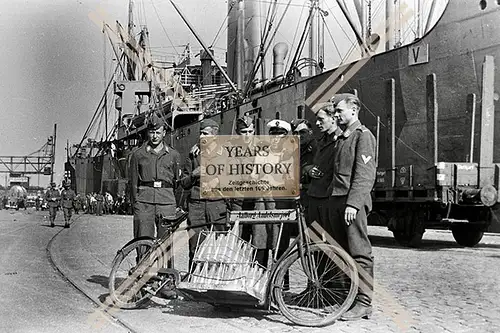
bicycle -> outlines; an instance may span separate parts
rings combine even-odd
[[[307,226],[303,215],[301,203],[296,199],[295,220],[279,221],[271,219],[263,219],[251,222],[241,222],[241,224],[264,223],[281,223],[278,243],[284,223],[298,223],[298,234],[279,259],[274,256],[273,263],[268,271],[263,297],[253,297],[243,298],[235,299],[228,298],[221,289],[206,299],[206,290],[189,290],[191,284],[183,282],[189,280],[189,276],[194,274],[193,269],[181,278],[180,273],[172,268],[164,268],[165,258],[169,245],[169,240],[182,221],[179,217],[174,222],[170,221],[168,231],[158,240],[142,238],[130,241],[119,251],[114,259],[109,281],[110,296],[116,306],[126,309],[136,308],[142,305],[160,290],[167,287],[176,288],[181,284],[189,287],[178,289],[182,294],[195,299],[200,294],[200,299],[216,304],[230,304],[251,305],[269,310],[277,308],[287,319],[298,325],[316,327],[329,325],[339,318],[350,308],[356,296],[359,283],[358,271],[355,261],[340,246],[323,241],[324,235],[317,225]],[[137,253],[143,253],[137,261],[133,258],[132,264],[124,270],[125,274],[122,278],[118,274],[129,255],[137,256]]]

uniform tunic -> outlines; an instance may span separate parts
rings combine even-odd
[[[334,148],[337,137],[340,132],[340,130],[330,134],[326,133],[318,140],[318,145],[316,153],[312,161],[311,165],[306,167],[307,171],[311,170],[312,167],[316,166],[324,174],[319,178],[310,178],[310,182],[307,194],[309,198],[309,202],[308,213],[306,217],[308,224],[315,222],[319,223],[329,233],[329,198],[331,194],[331,183],[333,178],[334,166]]]
[[[159,217],[174,217],[176,208],[175,188],[181,172],[180,161],[180,155],[174,148],[166,146],[165,142],[163,148],[158,154],[146,143],[131,154],[130,163],[130,172],[129,172],[131,191],[131,197],[134,210],[134,237],[148,236],[153,238],[157,235],[160,238],[164,231],[161,225]],[[157,234],[155,231],[156,226]]]
[[[75,193],[72,189],[64,189],[61,193],[61,205],[63,209],[64,217],[65,221],[68,222],[70,221],[72,214],[72,210],[74,206],[76,194]]]
[[[49,214],[51,223],[53,223],[56,217],[58,207],[59,207],[60,202],[60,198],[61,198],[59,190],[55,189],[49,189],[45,194],[45,199],[46,199],[49,210]]]
[[[311,179],[308,174],[310,168],[309,166],[313,165],[313,160],[315,156],[318,149],[318,145],[317,141],[313,137],[309,141],[300,146],[300,173],[301,177],[300,182],[301,186],[300,195],[301,203],[304,208],[304,212],[307,220],[309,203],[309,198],[307,193],[310,185]]]
[[[188,221],[191,226],[195,226],[210,223],[221,223],[225,222],[227,213],[226,203],[224,199],[201,199],[200,194],[200,176],[193,175],[193,171],[200,166],[201,158],[201,152],[196,156],[190,154],[186,159],[183,166],[183,175],[180,181],[181,186],[187,191],[189,191],[188,206]],[[208,230],[207,226],[198,228],[193,228],[194,235],[189,239],[189,246],[190,258],[192,259],[198,242],[203,240],[199,240],[200,233],[204,230]],[[215,225],[213,230],[225,230],[224,225]]]
[[[372,249],[367,232],[367,215],[370,211],[372,206],[371,191],[375,183],[376,169],[375,153],[376,141],[372,133],[357,120],[344,131],[337,141],[334,151],[334,170],[330,202],[332,234],[334,238],[355,260],[358,264],[367,274],[360,274],[360,287],[357,297],[358,301],[366,305],[371,303],[373,291],[373,264]],[[346,225],[344,218],[346,206],[354,207],[358,210],[355,221],[350,226]]]

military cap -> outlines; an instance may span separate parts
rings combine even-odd
[[[291,125],[287,122],[283,120],[276,119],[269,121],[266,125],[268,129],[275,128],[280,128],[285,130],[288,132],[292,131],[291,130]]]
[[[253,120],[251,117],[247,116],[243,116],[236,119],[236,130],[238,131],[242,129],[248,128],[252,126],[253,126]]]
[[[311,129],[312,127],[310,123],[307,119],[296,119],[291,122],[292,131],[299,131],[305,129]]]
[[[333,103],[334,102],[328,101],[324,102],[317,103],[311,107],[312,110],[315,114],[321,110],[327,109],[329,108],[333,111],[334,106]]]
[[[162,118],[161,118],[155,113],[151,115],[150,116],[147,123],[147,128],[156,130],[163,126],[164,126],[164,122]]]
[[[357,102],[358,106],[359,104],[359,100],[357,96],[353,94],[349,93],[344,93],[340,94],[336,94],[332,97],[331,97],[329,101],[333,104],[334,107],[338,105],[341,101],[349,100],[353,100]]]
[[[213,128],[219,128],[219,124],[215,121],[213,119],[207,118],[209,119],[203,119],[201,122],[200,126],[200,130],[204,129],[208,127]]]

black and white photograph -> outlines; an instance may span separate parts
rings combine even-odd
[[[500,333],[500,0],[0,0],[0,249],[0,332],[21,333],[267,332],[412,333]]]

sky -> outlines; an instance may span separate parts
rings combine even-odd
[[[0,156],[24,156],[39,150],[45,143],[57,124],[56,162],[54,180],[60,184],[63,177],[63,165],[66,159],[66,143],[79,143],[104,91],[105,82],[115,63],[112,59],[112,50],[102,31],[102,25],[91,19],[97,13],[113,27],[116,20],[126,27],[129,0],[0,0],[0,43],[2,47],[0,61]],[[135,0],[134,18],[138,26],[146,24],[149,28],[152,49],[162,54],[175,56],[186,43],[191,43],[195,52],[201,48],[168,0]],[[224,23],[228,6],[225,0],[177,0],[178,4],[207,44],[213,44],[218,58],[223,59],[226,46],[226,32]],[[344,33],[338,24],[345,25],[335,1],[325,1],[321,6],[331,14],[327,18],[328,30],[325,34],[325,48],[333,46],[332,38],[347,51],[353,38],[352,33]],[[307,10],[303,0],[293,0],[282,29],[277,35],[276,41],[284,41],[290,44],[298,40],[300,32],[297,28],[297,22],[305,21]],[[374,22],[385,15],[381,0],[373,0]],[[326,66],[330,68],[340,61],[341,54],[327,50]],[[30,184],[44,186],[48,185],[48,177],[31,176]],[[0,173],[0,185],[6,185],[6,175]],[[409,7],[413,6],[414,0],[407,0]],[[264,6],[270,1],[260,0]],[[380,24],[375,30],[384,30]],[[280,5],[280,13],[286,6]]]
[[[41,148],[46,142],[48,137],[53,134],[54,124],[57,124],[55,180],[61,182],[63,175],[63,167],[66,157],[65,147],[67,142],[79,143],[90,121],[104,90],[104,39],[102,29],[89,18],[89,14],[101,8],[101,12],[107,13],[112,24],[116,19],[126,26],[128,0],[18,0],[14,1],[0,0],[0,43],[2,47],[0,54],[0,144],[0,156],[25,156]],[[196,3],[192,14],[199,17],[206,15],[221,23],[224,19],[226,5],[223,1],[211,0],[183,0],[183,5]],[[163,26],[170,22],[179,28],[184,27],[168,1],[154,0],[155,7],[162,18]],[[168,30],[173,43],[181,44],[185,43],[184,36],[195,42],[195,38],[190,38],[188,33],[182,29],[178,31]],[[200,33],[206,37],[215,35],[219,26],[206,25],[200,27]],[[166,37],[153,10],[151,31]],[[36,186],[40,177],[40,186],[46,186],[49,177],[33,176],[30,183]],[[109,61],[112,51],[107,42],[106,53],[108,59],[107,72],[111,71]],[[0,174],[0,184],[5,185],[5,174]]]

